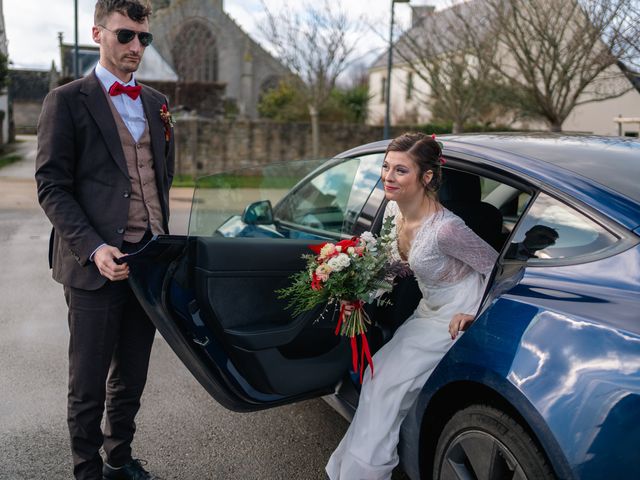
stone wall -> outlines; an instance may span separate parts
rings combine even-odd
[[[15,127],[16,134],[35,134],[38,120],[42,107],[42,102],[30,101],[19,101],[17,100],[13,102],[13,120]]]
[[[295,160],[312,159],[311,132],[310,125],[305,123],[278,123],[260,120],[215,120],[200,118],[184,118],[177,118],[175,130],[176,138],[176,173],[194,177],[251,166]],[[320,129],[320,158],[329,158],[339,153],[359,145],[382,139],[382,127],[356,124],[348,124],[322,123]]]
[[[42,106],[43,101],[49,90],[52,78],[50,71],[36,70],[11,69],[9,72],[9,97],[12,105],[13,119],[13,123],[15,127],[15,132],[19,134],[34,134]]]

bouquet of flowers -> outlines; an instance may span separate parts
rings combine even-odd
[[[376,237],[368,231],[360,236],[334,243],[326,242],[322,244],[309,246],[314,253],[303,255],[307,262],[306,268],[292,277],[292,285],[278,291],[279,297],[289,299],[288,308],[292,309],[295,316],[323,304],[340,304],[340,310],[335,333],[351,338],[353,370],[360,373],[361,383],[366,359],[373,375],[373,362],[365,333],[370,320],[363,306],[374,301],[384,303],[380,296],[393,289],[390,248],[394,238],[391,233],[394,217],[388,217],[384,222],[380,236]],[[357,337],[360,337],[361,348],[359,356]]]

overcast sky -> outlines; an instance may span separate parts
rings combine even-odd
[[[3,5],[5,23],[9,45],[9,56],[14,68],[32,68],[49,69],[53,60],[59,67],[58,32],[63,32],[65,41],[71,44],[74,40],[74,0],[4,0]],[[360,42],[361,53],[371,55],[371,50],[381,52],[384,47],[384,39],[388,34],[388,28],[391,0],[341,0],[344,9],[355,17],[365,15],[370,25],[376,25],[377,33],[370,31],[366,34],[367,38]],[[261,41],[256,25],[264,14],[260,0],[224,0],[225,11],[255,39]],[[93,22],[93,13],[95,0],[78,0],[78,9],[79,23],[78,32],[80,44],[93,44],[90,33]],[[409,5],[400,3],[395,5],[396,17],[400,25],[408,25],[410,17]],[[448,0],[412,0],[412,4],[417,5],[431,4],[440,6],[446,4]],[[265,0],[269,9],[275,11],[283,4],[284,0]],[[298,0],[289,0],[291,6],[302,3]]]

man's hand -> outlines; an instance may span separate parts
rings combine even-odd
[[[129,273],[129,268],[127,264],[117,265],[113,259],[123,257],[125,255],[117,248],[113,246],[105,245],[97,250],[94,255],[93,260],[98,268],[101,275],[112,281],[116,281],[127,280]]]
[[[459,313],[454,315],[450,323],[449,328],[449,332],[453,341],[458,335],[459,331],[465,331],[475,319],[474,316],[461,313]]]

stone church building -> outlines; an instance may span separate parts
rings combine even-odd
[[[224,11],[223,0],[152,0],[154,13],[151,22],[151,30],[154,35],[153,46],[176,73],[180,82],[202,84],[217,83],[224,87],[224,95],[225,103],[235,105],[240,116],[257,118],[257,105],[262,92],[277,85],[279,79],[289,74],[287,69],[253,40]]]
[[[223,0],[152,0],[153,12],[149,27],[154,35],[153,44],[147,48],[136,76],[139,80],[160,90],[169,96],[173,109],[178,112],[183,108],[200,116],[257,119],[257,106],[262,92],[277,85],[279,79],[290,74],[289,70],[266,51],[223,11]],[[42,102],[50,89],[74,79],[74,45],[63,41],[59,33],[60,69],[42,70],[10,70],[12,81],[10,86],[16,129],[19,133],[34,133]],[[97,44],[79,46],[79,75],[91,73],[100,56]],[[2,31],[0,27],[0,53],[7,50]],[[6,97],[0,93],[0,111],[6,110]],[[7,122],[3,122],[4,135],[0,135],[0,141],[7,138]]]

